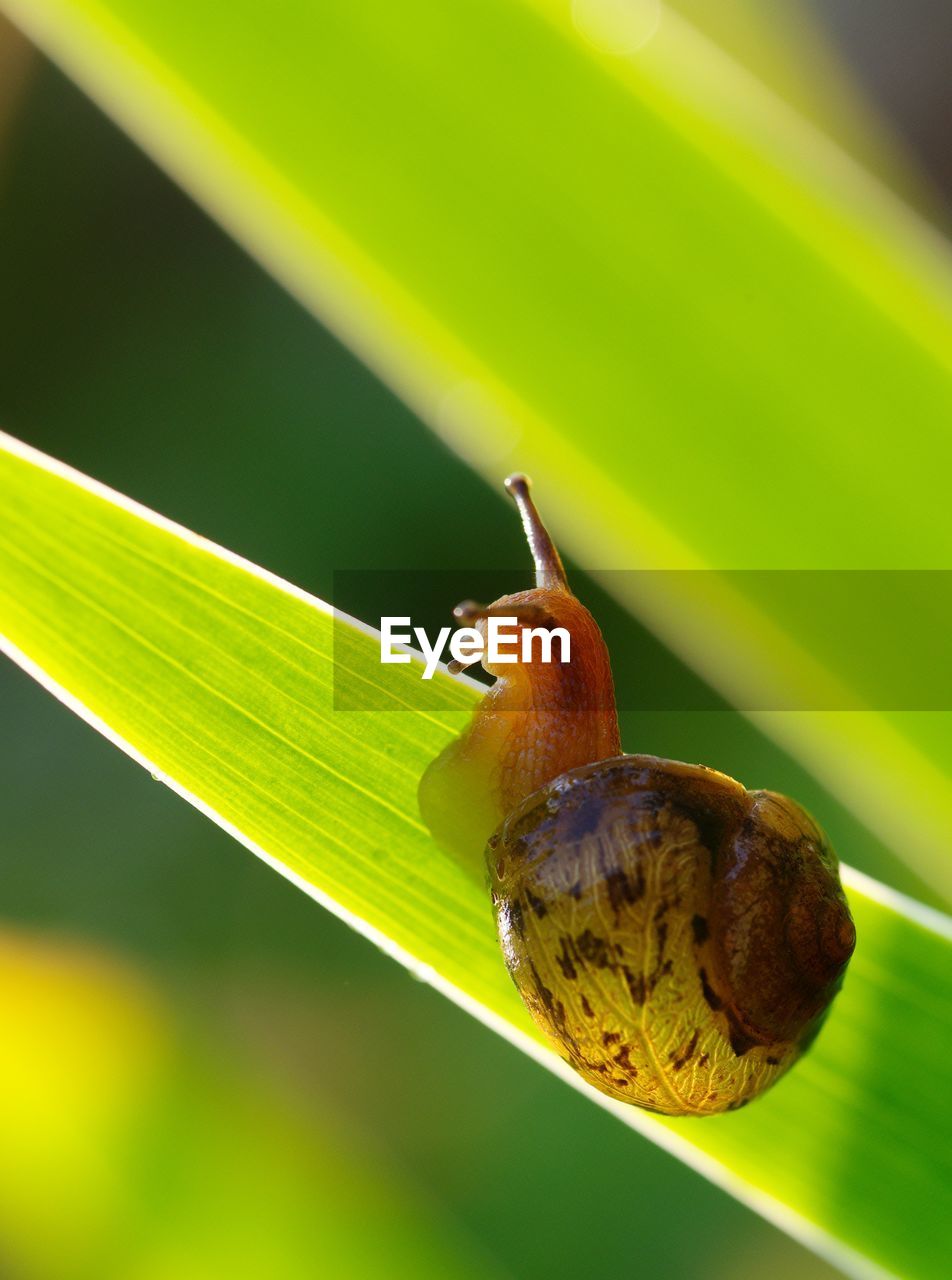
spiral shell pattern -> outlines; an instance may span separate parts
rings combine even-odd
[[[750,791],[715,770],[639,755],[621,756],[566,772],[525,799],[502,823],[488,843],[487,859],[499,936],[507,966],[530,1012],[558,1053],[602,1093],[668,1115],[701,1115],[736,1109],[764,1091],[786,1071],[814,1037],[838,988],[856,939],[839,879],[836,859],[819,828],[796,803],[770,792]]]

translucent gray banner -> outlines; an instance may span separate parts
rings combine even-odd
[[[728,704],[744,711],[946,711],[952,709],[952,571],[784,570],[693,571],[609,570],[581,577],[574,587],[601,627],[610,651],[620,710],[720,711]],[[383,617],[408,618],[435,643],[443,627],[455,627],[452,609],[463,598],[485,603],[532,586],[532,574],[523,567],[514,570],[414,571],[345,570],[335,573],[336,606],[378,628]],[[380,680],[358,686],[339,679],[335,660],[335,705],[341,710],[393,709],[386,684],[391,667],[381,664]],[[718,682],[719,694],[704,680],[704,675]],[[478,663],[469,674],[481,676]]]

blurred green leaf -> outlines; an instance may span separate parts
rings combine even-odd
[[[177,1022],[157,991],[114,955],[72,940],[4,928],[0,933],[0,1000],[4,1013],[4,1052],[0,1060],[0,1251],[4,1277],[41,1277],[45,1280],[206,1280],[210,1278],[300,1280],[319,1274],[346,1277],[483,1277],[509,1274],[486,1256],[359,1132],[340,1116],[302,1119],[282,1095],[233,1061],[223,1062],[198,1027]]]
[[[425,685],[411,667],[380,668],[378,645],[365,631],[333,617],[321,603],[4,437],[0,461],[0,621],[9,653],[57,695],[261,856],[424,978],[582,1090],[579,1079],[540,1045],[499,956],[488,903],[477,884],[436,850],[418,817],[415,788],[424,767],[470,716],[475,692],[445,677]],[[948,921],[854,873],[846,875],[860,942],[844,991],[814,1050],[772,1093],[744,1112],[700,1121],[666,1121],[590,1096],[854,1275],[875,1274],[875,1265],[908,1276],[941,1276],[946,1266],[943,1239],[950,1210],[950,1097],[943,1084],[952,995]],[[334,674],[341,689],[373,683],[390,709],[370,713],[334,710]]]
[[[896,190],[933,216],[942,216],[936,191],[930,189],[912,154],[890,130],[887,116],[878,112],[849,64],[849,49],[838,51],[827,34],[827,15],[809,0],[774,0],[766,7],[761,0],[721,0],[715,7],[706,0],[665,0],[670,6],[803,116]]]
[[[945,479],[952,464],[952,263],[937,235],[675,12],[647,0],[464,0],[403,3],[291,0],[268,6],[235,0],[225,20],[213,0],[0,0],[4,7],[284,281],[376,368],[439,433],[488,477],[517,466],[535,473],[563,546],[590,567],[947,568],[952,560]],[[872,709],[751,716],[939,892],[952,897],[952,723],[948,710],[905,713]],[[781,637],[760,607],[737,592],[694,592],[689,578],[677,592],[626,591],[623,601],[730,700],[751,675],[786,686],[826,680],[854,707],[850,646],[819,666],[809,658],[826,633],[823,616],[793,616]],[[878,621],[902,645],[900,610]]]

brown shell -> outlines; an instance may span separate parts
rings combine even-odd
[[[707,1114],[737,1108],[768,1088],[791,1065],[815,1035],[843,976],[856,936],[840,885],[835,857],[818,827],[796,803],[770,792],[751,792],[714,770],[638,755],[618,757],[569,771],[532,794],[505,819],[487,845],[487,857],[500,941],[509,970],[531,1014],[561,1055],[590,1082],[608,1095],[666,1114]]]

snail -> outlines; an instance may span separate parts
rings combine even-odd
[[[542,624],[566,628],[572,638],[569,661],[482,663],[496,678],[465,732],[428,767],[418,790],[422,815],[438,841],[466,862],[484,858],[503,958],[527,1009],[549,1043],[585,1080],[607,1095],[666,1115],[707,1115],[736,1109],[762,1093],[784,1074],[814,1039],[843,978],[856,938],[839,879],[837,859],[821,830],[797,802],[769,791],[750,790],[716,769],[643,755],[622,754],[608,651],[595,620],[569,589],[562,562],[531,500],[527,478],[517,475],[505,481],[521,515],[536,569],[536,587],[483,606],[459,605],[455,616],[478,629],[492,616],[516,617],[519,628]]]

